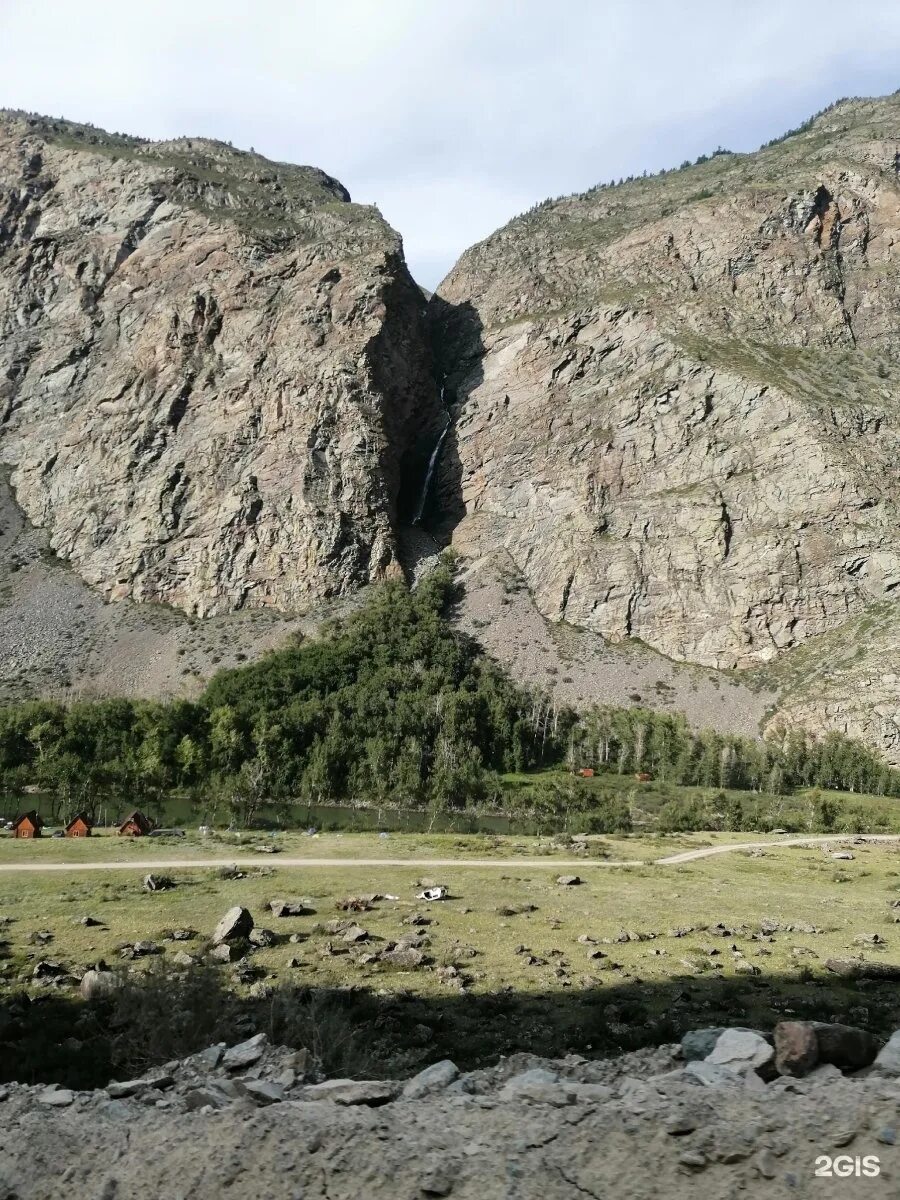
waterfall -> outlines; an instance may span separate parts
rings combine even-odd
[[[443,443],[450,428],[451,421],[448,414],[446,423],[432,451],[428,464],[416,512],[412,522],[414,526],[421,521],[428,496],[433,476],[439,457]]]

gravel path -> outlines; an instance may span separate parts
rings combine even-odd
[[[0,863],[0,873],[31,872],[60,872],[134,869],[145,870],[226,867],[236,865],[243,867],[334,867],[499,868],[520,867],[557,869],[618,868],[652,865],[674,865],[732,852],[775,847],[833,845],[862,840],[868,843],[900,843],[900,835],[873,835],[860,839],[854,835],[841,834],[795,838],[772,841],[741,842],[695,849],[656,859],[612,860],[561,859],[540,857],[468,858],[464,857],[436,858],[308,857],[259,856],[250,857],[119,860],[115,861],[68,863]]]

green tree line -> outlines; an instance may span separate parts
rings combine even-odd
[[[859,743],[835,734],[816,741],[801,732],[779,733],[762,740],[693,730],[683,717],[636,708],[599,707],[581,716],[517,685],[468,638],[454,630],[448,616],[458,594],[450,564],[443,564],[411,591],[398,582],[376,588],[363,609],[343,620],[326,625],[317,640],[297,640],[255,663],[216,674],[197,701],[156,702],[121,698],[67,704],[33,701],[0,707],[0,785],[11,791],[37,784],[55,797],[55,817],[128,798],[143,806],[175,791],[227,804],[236,817],[249,822],[264,803],[359,803],[427,808],[502,807],[508,799],[501,774],[555,766],[622,775],[647,774],[668,784],[779,793],[805,787],[900,796],[900,774]],[[549,816],[558,808],[574,814],[587,800],[556,782],[532,790],[533,807]],[[627,827],[628,817],[620,799],[609,797],[578,818],[595,831]]]

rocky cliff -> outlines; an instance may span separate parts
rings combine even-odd
[[[154,143],[9,111],[0,119],[0,457],[11,466],[15,496],[30,521],[46,529],[52,549],[109,598],[163,601],[200,616],[248,607],[300,608],[310,601],[340,595],[398,570],[396,528],[403,475],[418,475],[442,423],[424,331],[424,303],[404,264],[400,239],[372,208],[353,204],[343,186],[317,169],[282,165],[213,141],[191,139]]]
[[[466,552],[508,551],[545,617],[582,626],[612,640],[639,639],[670,657],[726,669],[768,662],[894,597],[900,581],[900,348],[895,317],[900,289],[900,98],[839,103],[797,133],[750,156],[722,152],[694,166],[542,204],[467,252],[438,290],[431,309],[454,420],[435,494],[445,531]]]

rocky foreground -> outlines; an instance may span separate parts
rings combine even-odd
[[[3,1150],[0,1159],[0,1196],[3,1200],[64,1197],[202,1199],[222,1196],[354,1200],[361,1197],[424,1200],[430,1197],[519,1200],[580,1197],[731,1196],[895,1195],[900,1171],[900,1032],[884,1046],[865,1031],[839,1025],[784,1022],[770,1035],[739,1029],[693,1030],[679,1044],[641,1051],[605,1062],[571,1056],[555,1062],[518,1054],[489,1069],[462,1074],[451,1061],[438,1062],[407,1081],[332,1079],[317,1083],[310,1053],[269,1046],[264,1032],[234,1046],[217,1045],[139,1078],[82,1094],[58,1087],[11,1085],[0,1089]]]

